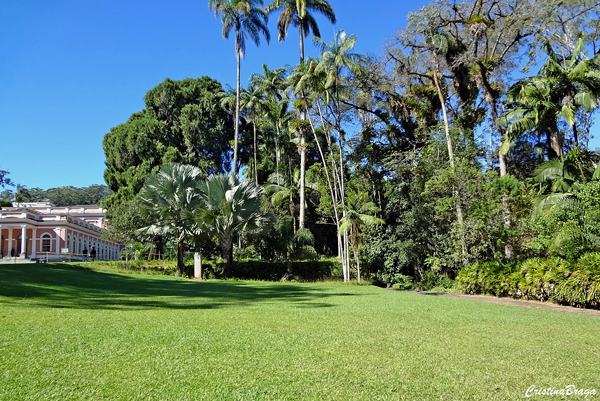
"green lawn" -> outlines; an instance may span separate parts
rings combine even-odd
[[[498,400],[523,398],[529,386],[561,388],[571,385],[600,392],[600,318],[386,290],[368,286],[228,281],[193,282],[166,276],[131,275],[101,272],[59,264],[49,265],[0,265],[0,400],[84,399],[137,400],[398,400]],[[573,395],[564,399],[584,399]]]

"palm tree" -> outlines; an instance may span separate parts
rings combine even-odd
[[[148,176],[140,193],[140,201],[143,208],[155,221],[153,225],[143,228],[141,232],[156,234],[163,234],[169,232],[175,236],[177,243],[177,265],[176,276],[181,276],[184,267],[183,256],[185,246],[184,241],[186,237],[192,234],[194,224],[189,213],[199,206],[200,198],[197,187],[201,179],[202,173],[200,169],[196,167],[174,163],[168,163],[161,166],[160,170],[155,174]]]
[[[368,225],[381,224],[385,221],[372,215],[381,211],[373,202],[368,199],[368,195],[364,193],[359,193],[353,192],[347,197],[346,210],[346,214],[342,219],[340,229],[340,233],[348,233],[351,245],[353,249],[354,256],[357,267],[357,281],[360,282],[360,267],[358,249],[360,238],[360,234],[363,228]]]
[[[277,25],[278,31],[278,39],[281,43],[287,35],[289,26],[297,27],[299,32],[300,54],[300,64],[304,63],[304,37],[308,37],[309,33],[312,31],[314,37],[321,37],[320,32],[315,19],[308,11],[320,13],[332,23],[335,24],[336,20],[335,14],[331,6],[327,0],[275,0],[266,8],[269,13],[282,9],[282,11],[278,19]]]
[[[224,263],[224,276],[229,277],[232,259],[233,241],[234,236],[246,233],[255,234],[264,229],[271,221],[271,217],[261,211],[262,199],[265,193],[264,189],[249,180],[241,180],[237,175],[231,174],[225,175],[221,174],[209,176],[207,180],[200,183],[198,187],[200,191],[201,201],[200,205],[196,211],[195,218],[197,225],[207,227],[213,236],[217,238],[221,249]]]
[[[269,178],[270,184],[265,187],[267,193],[271,195],[271,203],[277,206],[281,206],[287,202],[291,216],[293,220],[293,229],[294,233],[297,231],[296,226],[296,216],[300,217],[306,208],[305,196],[303,196],[302,187],[310,189],[314,191],[318,191],[318,185],[313,182],[309,182],[301,183],[301,169],[294,169],[289,180],[278,179],[273,173]],[[299,229],[305,228],[300,224]],[[283,181],[280,185],[277,180]],[[300,204],[304,202],[304,205]]]
[[[278,68],[271,71],[267,65],[263,63],[262,66],[262,74],[252,74],[250,77],[250,82],[251,86],[256,87],[262,92],[265,98],[274,97],[278,99],[282,99],[283,90],[285,86],[284,82],[285,78],[285,68]]]
[[[334,163],[334,182],[337,175],[339,198],[342,210],[342,215],[346,216],[345,197],[345,189],[343,169],[344,163],[343,150],[346,143],[341,117],[340,104],[343,99],[353,95],[351,90],[344,84],[342,72],[348,71],[358,76],[364,72],[363,67],[368,59],[364,56],[353,52],[356,42],[356,35],[352,34],[347,36],[344,30],[340,30],[334,37],[334,41],[330,44],[317,37],[313,40],[322,53],[319,57],[319,62],[315,69],[315,75],[324,75],[320,82],[328,102],[331,97],[334,112],[333,114],[334,120],[333,125],[338,133],[339,173]],[[339,239],[342,249],[342,259],[346,280],[350,279],[349,264],[348,234],[344,234],[344,240]],[[338,216],[338,232],[340,232],[341,221]],[[332,157],[332,161],[336,159]]]
[[[367,61],[367,56],[352,52],[356,44],[357,38],[355,34],[347,35],[344,30],[341,30],[335,34],[333,42],[330,44],[318,37],[313,38],[315,43],[321,52],[319,59],[318,71],[325,71],[327,74],[327,81],[325,86],[330,89],[335,93],[342,90],[341,79],[341,74],[344,68],[357,75],[363,72],[363,67]]]
[[[240,108],[246,111],[245,115],[252,121],[254,137],[253,135],[254,161],[254,174],[255,182],[258,186],[257,156],[258,147],[257,138],[257,121],[265,106],[266,101],[261,90],[260,90],[258,86],[250,84],[249,89],[243,89],[240,96]]]
[[[546,211],[566,200],[574,199],[573,191],[580,189],[590,181],[598,179],[600,174],[600,166],[594,171],[593,162],[590,152],[576,147],[561,160],[557,158],[546,161],[539,165],[535,171],[535,180],[541,184],[551,181],[550,193],[539,196],[536,200],[536,206],[534,213]]]
[[[235,31],[235,48],[237,64],[236,91],[236,112],[235,125],[234,156],[232,172],[237,174],[237,161],[239,133],[240,109],[240,61],[244,59],[245,53],[245,43],[247,36],[258,46],[260,43],[261,32],[269,43],[270,39],[270,34],[267,27],[268,13],[263,9],[258,7],[263,5],[263,0],[209,0],[208,6],[210,10],[214,12],[216,16],[221,15],[221,20],[223,24],[222,35],[227,40],[232,29]]]
[[[569,57],[561,57],[554,52],[550,44],[546,44],[546,51],[548,55],[548,60],[537,75],[520,80],[509,89],[507,98],[508,110],[500,119],[499,123],[507,126],[507,137],[503,145],[503,151],[507,152],[510,145],[519,136],[532,131],[540,135],[547,135],[548,159],[563,156],[563,135],[558,128],[558,123],[561,118],[573,129],[574,141],[577,147],[579,141],[575,115],[579,109],[590,112],[598,107],[598,99],[600,95],[600,54],[589,60],[583,60],[583,51],[584,43],[583,39],[578,39],[573,54]]]
[[[274,139],[275,143],[275,154],[276,176],[276,183],[280,185],[280,179],[279,166],[281,159],[281,153],[280,142],[281,132],[284,128],[284,124],[290,121],[292,115],[288,111],[289,101],[285,99],[279,100],[272,98],[264,106],[264,116],[267,121],[275,127],[275,135]]]

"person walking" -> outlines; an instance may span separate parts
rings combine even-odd
[[[85,246],[82,252],[82,258],[84,262],[88,260],[87,259],[88,252],[86,247]]]
[[[96,256],[96,252],[95,247],[92,247],[90,251],[90,257],[92,262],[94,261]]]

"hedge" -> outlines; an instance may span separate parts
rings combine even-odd
[[[310,261],[293,261],[289,262],[283,261],[273,262],[258,260],[245,260],[232,263],[232,274],[234,278],[253,280],[278,281],[284,278],[300,281],[313,281],[325,279],[342,279],[342,271],[340,261],[333,259]],[[138,272],[148,274],[156,274],[173,275],[176,270],[176,261],[172,260],[156,261],[127,261],[75,262],[70,264],[117,271]],[[222,263],[203,259],[202,268],[202,275],[204,279],[221,278],[223,268]],[[186,261],[183,274],[192,278],[194,273],[193,261]],[[291,274],[288,274],[288,266],[291,270]]]
[[[541,259],[542,258],[530,259],[520,263],[503,266],[496,261],[482,261],[464,268],[458,273],[457,280],[461,292],[469,294],[485,294],[499,296],[507,296],[519,299],[532,299],[542,301],[550,301],[558,304],[589,308],[600,309],[600,253],[587,253],[572,263],[559,258]]]

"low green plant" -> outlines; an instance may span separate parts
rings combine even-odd
[[[392,283],[392,288],[400,289],[404,290],[408,290],[413,288],[413,282],[411,277],[401,274],[395,274],[388,282]]]
[[[429,270],[424,273],[422,278],[414,287],[419,287],[426,291],[436,290],[453,289],[456,285],[455,281],[450,278],[446,275],[432,270]]]
[[[600,253],[589,253],[574,261],[569,261],[556,257],[547,259],[543,258],[528,259],[519,264],[503,266],[496,261],[483,261],[463,268],[459,273],[457,280],[460,291],[472,294],[483,294],[544,301],[550,301],[560,304],[590,308],[600,308]]]

